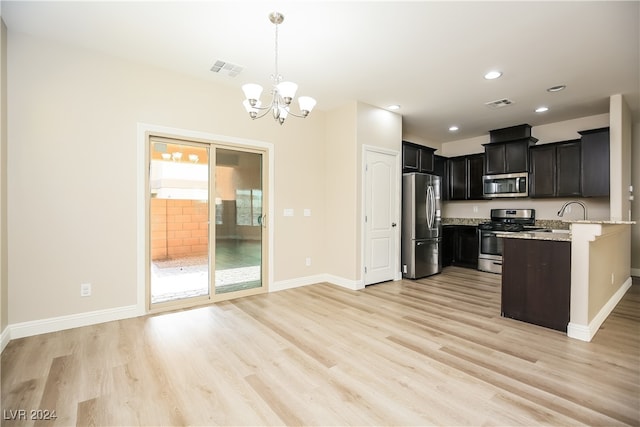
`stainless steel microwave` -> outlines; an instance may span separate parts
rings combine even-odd
[[[528,178],[529,174],[526,172],[521,173],[501,174],[483,176],[483,196],[486,198],[528,197]]]

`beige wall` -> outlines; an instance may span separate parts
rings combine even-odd
[[[362,180],[363,146],[373,146],[395,151],[401,157],[402,137],[402,117],[395,113],[377,108],[358,101],[357,108],[357,159],[356,168],[358,172],[357,177],[357,187],[358,201],[355,227],[357,231],[356,237],[357,241],[356,262],[358,269],[358,281],[363,279],[363,259],[362,236],[364,224],[363,199],[364,188]],[[400,170],[398,177],[400,181]]]
[[[241,93],[220,83],[215,76],[209,81],[202,81],[88,51],[14,33],[8,31],[8,103],[11,107],[8,116],[8,155],[12,160],[8,167],[8,221],[9,301],[8,320],[10,324],[92,311],[135,305],[137,280],[136,223],[138,159],[136,153],[137,123],[145,123],[273,143],[275,156],[274,245],[274,280],[278,281],[324,273],[325,161],[325,114],[319,110],[304,120],[291,117],[283,127],[268,118],[251,122],[241,106]],[[93,297],[81,298],[79,289],[82,282],[93,283]],[[283,217],[284,208],[294,208],[294,217]],[[312,267],[305,267],[305,256],[313,257]],[[311,209],[312,217],[301,216],[304,208]]]
[[[610,98],[610,149],[611,179],[610,183],[611,193],[610,197],[611,213],[611,219],[618,220],[630,220],[630,214],[629,187],[631,184],[631,148],[632,126],[631,113],[622,95],[615,95]]]
[[[617,226],[612,233],[599,237],[590,243],[589,252],[589,273],[588,318],[587,324],[593,321],[602,309],[629,278],[630,265],[628,256],[616,256],[621,253],[626,254],[630,253],[630,234],[628,226]]]
[[[611,224],[575,223],[572,226],[571,259],[572,264],[571,275],[571,289],[570,322],[568,328],[568,336],[589,342],[631,284],[629,256],[621,256],[629,254],[630,248],[630,225]]]
[[[7,30],[4,21],[0,20],[0,334],[4,332],[8,324],[8,259],[7,196],[7,83]]]
[[[359,171],[357,165],[357,102],[354,101],[340,108],[327,112],[327,134],[325,149],[325,250],[325,270],[329,274],[354,281],[358,280],[358,269],[356,265],[357,249],[357,212],[358,208],[357,185],[357,178]]]
[[[326,269],[328,274],[348,280],[344,284],[351,287],[358,287],[362,279],[362,185],[362,150],[364,145],[379,147],[400,152],[402,141],[402,119],[400,115],[355,101],[327,113],[326,170],[326,257]]]

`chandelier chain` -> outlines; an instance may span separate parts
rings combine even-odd
[[[276,85],[280,82],[281,78],[279,73],[278,64],[278,51],[279,47],[278,42],[278,25],[276,22],[275,27],[275,56],[274,54],[275,60],[275,72],[274,81]]]

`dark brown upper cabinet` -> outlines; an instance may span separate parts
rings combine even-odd
[[[448,172],[448,166],[449,168],[448,160],[446,157],[435,155],[434,158],[434,174],[441,177],[441,200],[449,200]]]
[[[485,174],[490,175],[510,173],[527,172],[529,165],[529,148],[538,141],[535,137],[526,138],[507,142],[503,142],[484,144],[485,152]]]
[[[610,136],[609,127],[577,132],[581,135],[581,175],[582,197],[591,197],[608,196],[610,193],[610,166],[609,162],[610,154]]]
[[[538,198],[580,196],[581,192],[580,177],[580,140],[573,140],[563,142],[546,144],[530,148],[530,181],[529,196]]]
[[[402,145],[403,159],[403,172],[413,172],[434,173],[434,153],[436,150],[430,147],[421,146],[416,144],[405,141],[404,140]]]
[[[556,144],[556,196],[561,197],[573,197],[582,195],[581,184],[581,143],[579,139]]]
[[[448,159],[449,167],[448,179],[449,193],[449,200],[476,200],[483,199],[482,182],[482,177],[484,173],[484,154],[477,154],[475,155],[459,156]]]
[[[530,168],[529,197],[555,197],[556,193],[556,146],[552,144],[547,144],[530,148]]]

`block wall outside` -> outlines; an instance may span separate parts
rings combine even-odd
[[[158,199],[153,198],[151,202],[151,257],[153,261],[188,257],[205,256],[208,252],[208,202],[204,201],[190,200]]]

